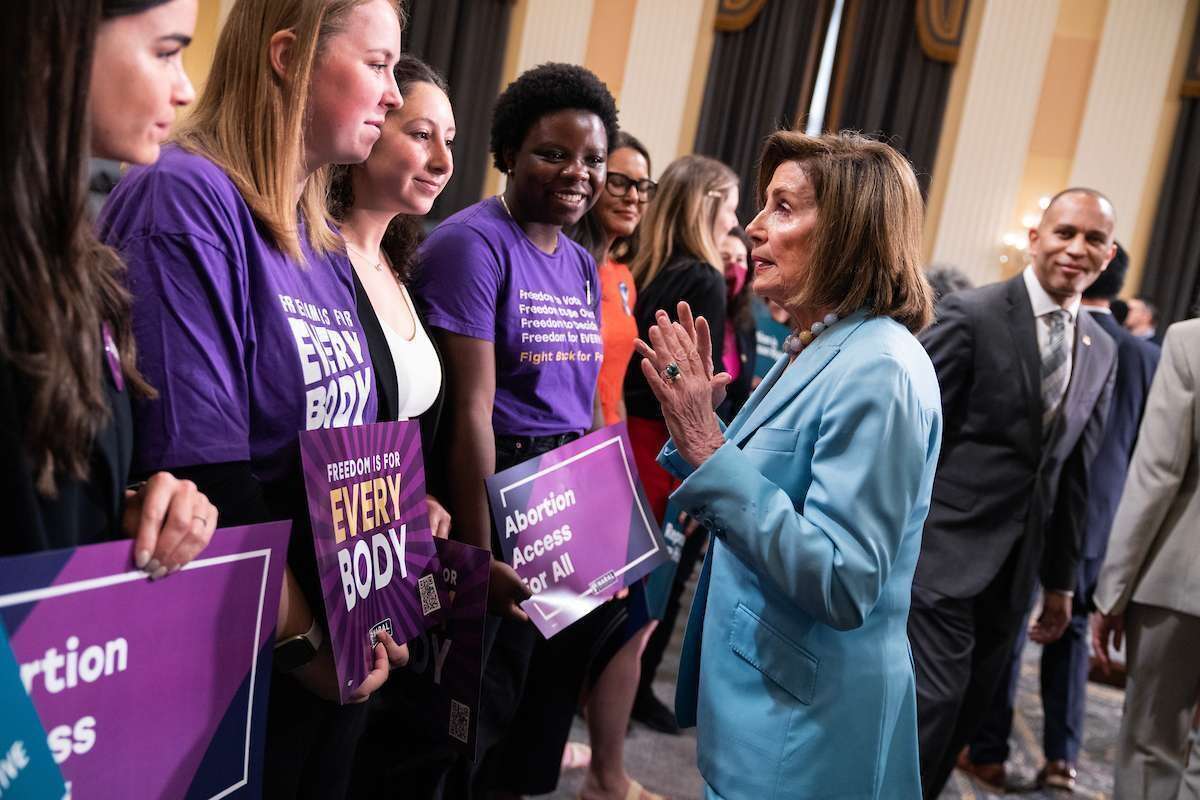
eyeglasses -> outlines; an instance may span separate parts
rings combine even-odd
[[[652,200],[657,188],[657,183],[649,179],[636,180],[622,173],[609,171],[607,175],[605,187],[610,195],[620,198],[627,196],[631,188],[636,188],[638,195],[637,200],[639,204],[644,204]]]

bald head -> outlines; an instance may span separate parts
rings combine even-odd
[[[1064,306],[1074,302],[1103,271],[1117,251],[1114,239],[1115,217],[1111,202],[1101,192],[1084,188],[1070,188],[1054,196],[1044,212],[1038,226],[1029,231],[1029,250],[1035,275],[1046,292]]]

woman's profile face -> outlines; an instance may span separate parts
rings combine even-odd
[[[355,194],[358,202],[367,201],[374,207],[400,214],[420,216],[427,214],[453,173],[454,164],[452,150],[455,133],[455,121],[450,103],[445,93],[433,83],[419,82],[410,85],[404,96],[404,106],[388,113],[381,137],[372,150],[356,183]]]
[[[746,229],[755,245],[751,255],[755,270],[752,288],[758,295],[786,306],[789,298],[797,293],[810,266],[813,234],[818,222],[818,209],[813,188],[799,162],[787,161],[777,167],[767,189],[764,207]]]
[[[531,126],[519,149],[509,160],[512,172],[510,178],[521,213],[527,218],[519,221],[561,226],[571,225],[579,221],[599,198],[606,177],[607,135],[603,122],[592,112],[577,110],[561,110],[543,115]]]
[[[392,73],[401,47],[401,28],[394,7],[386,0],[372,0],[352,8],[347,14],[341,30],[325,40],[314,64],[309,90],[305,132],[306,166],[310,172],[329,164],[353,164],[365,161],[381,134],[388,112],[404,104]]]
[[[168,137],[178,108],[194,101],[195,92],[183,68],[182,51],[191,42],[197,15],[197,0],[173,0],[138,13],[113,18],[100,24],[96,40],[90,85],[92,155],[135,164],[149,164],[158,158],[161,143]]]
[[[649,179],[649,166],[645,157],[633,147],[622,147],[609,154],[605,190],[599,194],[594,211],[605,232],[614,238],[627,237],[633,234],[641,219],[648,197],[643,196],[630,182],[635,183]],[[620,183],[627,185],[625,194],[620,197],[614,195],[614,176],[619,176]]]
[[[739,225],[736,213],[740,198],[739,189],[736,184],[732,184],[720,190],[721,197],[713,227],[713,241],[719,245],[728,235],[731,230]]]

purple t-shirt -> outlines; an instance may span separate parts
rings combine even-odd
[[[593,423],[593,402],[603,351],[598,327],[600,300],[598,274],[594,259],[579,245],[560,233],[555,253],[549,256],[537,248],[494,197],[466,208],[442,222],[422,245],[414,285],[429,325],[462,335],[494,342],[497,375],[492,427],[498,435],[537,436],[586,431]]]
[[[110,197],[100,218],[104,239],[124,256],[134,300],[133,316],[139,368],[160,396],[135,406],[135,472],[247,460],[260,481],[274,481],[299,471],[298,431],[354,425],[375,420],[374,378],[367,343],[355,311],[352,268],[343,255],[315,256],[304,243],[308,263],[302,266],[276,248],[228,176],[209,159],[169,146],[155,165],[131,169]]]

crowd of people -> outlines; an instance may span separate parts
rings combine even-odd
[[[288,649],[271,676],[263,779],[269,797],[399,796],[498,799],[553,792],[564,768],[586,768],[581,798],[656,798],[624,769],[624,740],[631,716],[667,733],[698,726],[698,766],[709,798],[937,798],[955,766],[1001,790],[1017,782],[1004,763],[1024,642],[1040,643],[1046,762],[1035,782],[1074,787],[1091,657],[1109,668],[1109,645],[1125,638],[1129,678],[1116,764],[1118,798],[1200,798],[1200,754],[1187,755],[1200,675],[1184,649],[1199,636],[1200,321],[1159,329],[1149,300],[1119,301],[1129,257],[1114,241],[1115,208],[1100,190],[1070,187],[1054,197],[1029,235],[1029,265],[1012,279],[976,288],[951,268],[921,269],[923,198],[909,162],[891,146],[856,133],[775,132],[763,145],[753,220],[738,220],[740,176],[714,158],[685,154],[655,173],[648,148],[620,127],[616,99],[587,68],[552,62],[525,71],[499,94],[491,119],[490,154],[504,189],[429,227],[422,221],[455,172],[453,86],[401,47],[403,12],[397,0],[236,0],[224,25],[204,90],[197,98],[181,63],[196,22],[198,0],[18,0],[3,27],[5,205],[0,237],[0,400],[6,412],[4,506],[15,523],[0,539],[5,556],[128,538],[132,565],[162,580],[202,553],[217,527],[281,519],[294,521],[275,638]],[[382,632],[367,679],[339,705],[301,474],[297,432],[394,420],[419,421],[433,533],[492,551],[476,760],[403,724],[414,709],[406,646]],[[500,555],[484,485],[487,477],[622,420],[652,513],[687,532],[665,613],[647,620],[640,584],[546,640],[520,607],[531,591]],[[569,359],[527,331],[527,303],[551,296],[599,319],[599,337],[577,337]],[[672,703],[650,691],[689,581],[702,561]],[[90,158],[130,164],[94,218],[87,193]],[[328,359],[306,359],[299,329],[367,345]],[[577,712],[585,716],[590,745],[567,741]]]

